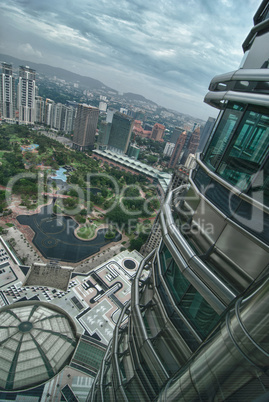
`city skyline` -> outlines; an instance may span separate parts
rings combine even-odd
[[[161,1],[153,6],[144,4],[138,0],[131,3],[125,2],[124,7],[116,2],[105,2],[90,4],[86,2],[67,6],[62,1],[53,4],[37,1],[32,3],[15,1],[7,2],[2,0],[0,52],[31,61],[61,67],[71,71],[97,79],[121,92],[136,92],[165,107],[206,120],[215,112],[202,102],[212,75],[237,69],[243,55],[241,45],[252,21],[252,17],[260,2],[259,0],[247,0],[241,8],[241,2],[232,2],[228,0],[219,0],[215,2],[196,0],[186,3],[176,4]]]

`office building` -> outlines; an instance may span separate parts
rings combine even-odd
[[[117,110],[113,108],[109,108],[108,110],[107,108],[107,112],[106,121],[108,123],[112,123],[113,118],[114,114],[118,111]]]
[[[184,130],[184,129],[177,127],[175,127],[172,134],[171,135],[170,142],[176,144],[177,141],[179,137],[182,133]]]
[[[15,80],[12,71],[12,65],[6,63],[2,63],[2,69],[0,77],[0,118],[8,121],[9,122],[15,122]]]
[[[198,148],[200,140],[200,127],[197,127],[193,132],[190,138],[189,145],[188,143],[188,148],[187,152],[186,159],[187,160],[189,154],[195,154]],[[185,159],[184,162],[182,163],[185,163]]]
[[[151,138],[152,139],[156,141],[158,141],[162,140],[164,134],[165,128],[166,127],[161,124],[157,123],[155,123],[152,129]]]
[[[93,149],[95,140],[95,136],[97,127],[99,113],[99,109],[85,104],[79,104],[77,109],[77,113],[74,125],[73,147],[78,150],[82,151],[89,150]]]
[[[109,138],[111,127],[111,123],[108,123],[104,121],[101,121],[99,127],[97,142],[98,149],[99,149],[103,150],[107,148]]]
[[[269,299],[269,98],[268,90],[269,74],[268,64],[269,42],[269,1],[262,2],[254,18],[254,25],[243,45],[245,54],[240,69],[213,78],[204,101],[220,110],[212,136],[202,156],[196,155],[196,167],[189,173],[187,185],[183,184],[168,193],[159,215],[162,237],[158,246],[142,261],[132,285],[131,302],[123,307],[113,337],[87,401],[125,400],[154,401],[264,401],[269,399],[268,367]]]
[[[179,162],[183,152],[183,148],[186,142],[187,136],[187,132],[185,131],[183,131],[180,135],[175,145],[172,153],[171,158],[168,164],[168,168],[170,168],[174,169]]]
[[[200,130],[200,140],[197,152],[202,152],[206,144],[213,129],[216,119],[212,117],[209,117],[206,123]]]
[[[135,159],[137,160],[139,156],[140,150],[141,149],[134,144],[130,144],[129,146],[127,155],[131,158]]]
[[[113,116],[111,128],[108,143],[109,149],[115,152],[126,153],[128,148],[131,137],[133,125],[133,119],[126,115],[118,112],[115,112]]]
[[[35,75],[35,71],[27,66],[20,66],[19,69],[18,97],[19,120],[19,124],[34,124],[35,120],[35,100],[36,92]]]

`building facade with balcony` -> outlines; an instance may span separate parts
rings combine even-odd
[[[0,118],[8,122],[13,123],[15,122],[15,80],[12,69],[12,65],[5,63],[1,63],[2,70],[0,76]]]
[[[196,155],[196,166],[189,172],[188,181],[169,191],[159,214],[159,221],[162,236],[158,245],[142,261],[132,285],[131,303],[124,306],[97,377],[88,397],[88,401],[248,401],[269,399],[268,369],[269,365],[269,188],[269,74],[268,64],[269,44],[269,0],[262,2],[254,18],[254,25],[243,45],[245,55],[239,70],[216,77],[211,82],[205,102],[217,108],[220,112],[203,153]]]
[[[34,124],[36,119],[35,112],[35,107],[36,85],[35,81],[36,79],[36,72],[32,69],[27,66],[20,66],[19,69],[18,97],[19,120],[19,124]]]

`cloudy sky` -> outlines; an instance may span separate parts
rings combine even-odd
[[[0,52],[31,61],[59,67],[100,80],[117,91],[138,93],[163,106],[204,119],[210,115],[216,117],[216,112],[202,102],[210,81],[215,75],[237,69],[243,55],[241,45],[253,24],[252,18],[262,0],[68,0],[0,0]]]

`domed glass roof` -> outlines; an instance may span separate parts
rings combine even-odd
[[[7,390],[16,390],[28,388],[43,382],[54,376],[68,361],[76,346],[75,330],[73,329],[69,318],[62,312],[49,308],[42,304],[28,304],[13,305],[0,309],[0,388]]]

